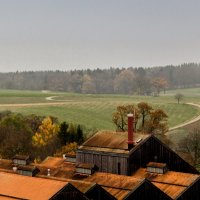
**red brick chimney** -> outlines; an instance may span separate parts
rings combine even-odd
[[[131,150],[134,146],[133,136],[134,130],[134,117],[132,113],[131,113],[127,115],[128,119],[128,142],[127,140],[128,146],[128,150]]]

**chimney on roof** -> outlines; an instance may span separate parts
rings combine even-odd
[[[133,138],[134,126],[133,127],[134,123],[135,118],[134,120],[134,115],[131,113],[127,115],[128,119],[128,142],[127,140],[128,146],[128,150],[131,150],[133,148],[134,144]]]

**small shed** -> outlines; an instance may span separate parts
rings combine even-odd
[[[64,156],[66,160],[65,161],[67,162],[76,163],[76,154],[65,154],[65,156]]]
[[[19,155],[15,155],[12,160],[13,162],[13,164],[18,165],[28,165],[30,162],[30,156]]]
[[[167,164],[165,163],[149,162],[147,165],[147,172],[151,173],[155,173],[162,174],[166,173],[168,169],[167,168]]]
[[[94,164],[84,163],[80,163],[76,165],[76,170],[75,168],[76,173],[85,174],[86,174],[90,175],[94,173],[95,169],[95,165]]]
[[[23,175],[28,176],[32,176],[32,177],[39,173],[41,171],[35,166],[29,166],[19,165],[17,168],[17,173]]]

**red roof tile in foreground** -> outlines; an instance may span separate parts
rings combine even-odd
[[[153,184],[157,187],[164,192],[173,199],[176,199],[182,192],[188,188],[195,182],[199,179],[200,179],[200,175],[187,173],[171,171],[169,171],[163,174],[151,173],[147,172],[146,168],[141,168],[137,170],[132,176],[136,178],[145,178],[147,179]]]
[[[18,199],[22,200],[24,199],[12,197],[4,196],[0,195],[0,200],[17,200]]]
[[[94,174],[85,179],[85,181],[96,183],[102,187],[113,196],[118,199],[122,199],[131,191],[135,188],[137,188],[144,180],[144,179],[121,175],[105,173],[98,172]]]
[[[133,188],[138,186],[145,178],[149,180],[153,184],[173,199],[177,197],[186,189],[200,178],[200,175],[179,172],[169,171],[164,174],[148,173],[145,168],[140,168],[131,176],[125,176],[113,174],[96,172],[93,175],[80,178],[82,180],[87,182],[96,183],[103,187],[103,188],[117,199],[121,199],[127,195]],[[65,165],[61,165],[58,171],[55,175],[56,177],[69,178],[73,178],[73,172],[76,164],[65,163]],[[59,160],[56,158],[51,158],[49,160],[56,162],[52,160]],[[83,188],[85,188],[85,186],[83,183]],[[84,189],[79,190],[84,191]],[[49,161],[50,167],[51,165]]]
[[[67,183],[67,182],[51,180],[50,179],[38,178],[24,176],[8,173],[0,172],[0,195],[3,195],[11,197],[15,197],[24,199],[45,200],[50,198],[63,188]]]

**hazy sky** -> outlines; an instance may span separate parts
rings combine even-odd
[[[126,67],[153,66],[172,64],[180,64],[186,62],[200,62],[200,0],[0,0],[0,71],[49,70],[62,70],[88,68]]]

